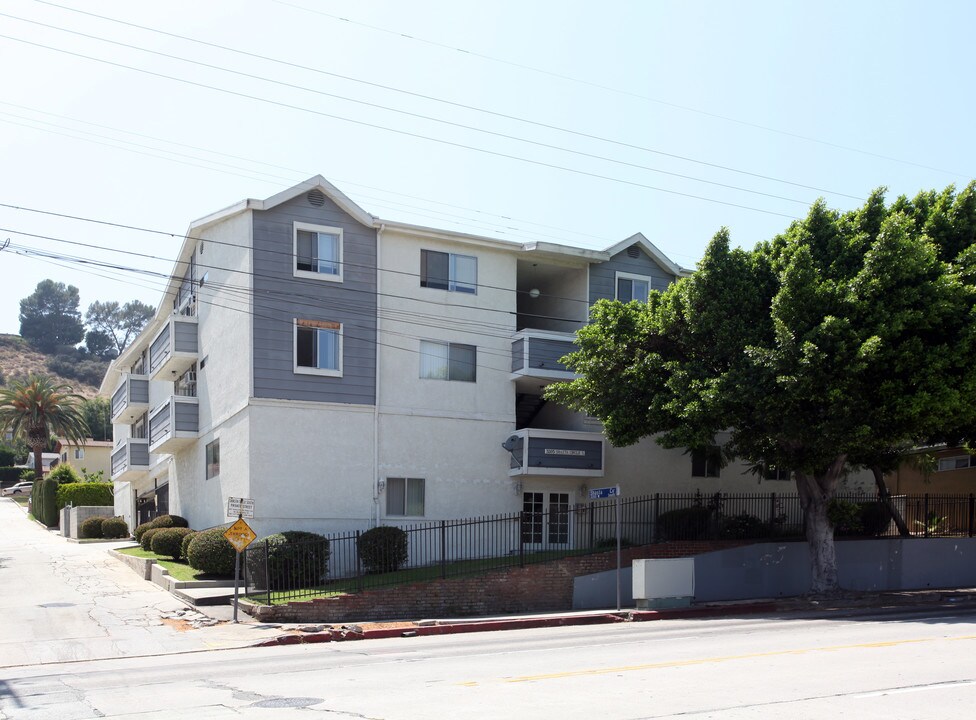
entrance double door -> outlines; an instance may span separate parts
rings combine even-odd
[[[570,493],[552,492],[523,492],[522,542],[542,547],[556,545],[569,545],[571,533],[570,516]]]

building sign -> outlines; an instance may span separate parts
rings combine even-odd
[[[543,451],[545,455],[575,456],[585,457],[586,453],[585,450],[547,448]]]

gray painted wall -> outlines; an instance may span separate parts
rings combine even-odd
[[[327,198],[321,207],[313,207],[304,194],[271,210],[253,212],[254,306],[253,326],[254,332],[253,376],[255,397],[358,404],[374,404],[376,358],[376,231],[356,222]],[[343,279],[341,283],[293,277],[293,225],[295,221],[343,228]],[[294,373],[294,318],[340,322],[343,327],[343,376],[339,378]]]
[[[644,252],[642,247],[637,258],[629,258],[626,249],[610,258],[607,262],[591,265],[589,279],[589,302],[592,306],[599,299],[614,299],[616,294],[615,287],[615,272],[623,272],[652,277],[651,286],[653,290],[664,290],[675,278]]]

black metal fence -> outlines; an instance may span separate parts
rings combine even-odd
[[[615,549],[618,506],[621,543],[624,547],[667,541],[804,539],[803,511],[797,494],[720,494],[664,494],[565,506],[546,512],[520,512],[467,519],[437,521],[329,535],[325,539],[282,544],[266,541],[254,543],[243,555],[245,592],[254,600],[269,604],[310,597],[355,592],[368,588],[483,573],[492,570]],[[838,538],[893,537],[900,534],[893,512],[901,517],[911,537],[974,537],[976,506],[974,495],[930,495],[892,496],[887,503],[867,494],[837,495],[831,512]]]

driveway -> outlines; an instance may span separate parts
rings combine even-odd
[[[253,623],[221,623],[212,627],[193,628],[186,620],[206,619],[157,585],[142,579],[109,553],[109,549],[130,543],[71,543],[27,518],[25,511],[10,498],[0,498],[0,643],[0,667],[172,653],[249,645],[281,634],[281,628]]]

